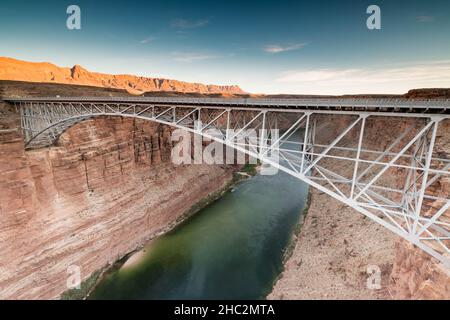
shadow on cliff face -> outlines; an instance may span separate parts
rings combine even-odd
[[[118,118],[101,118],[88,120],[72,127],[61,136],[58,146],[25,152],[19,116],[14,107],[0,102],[0,237],[2,241],[0,256],[9,258],[1,261],[0,286],[0,299],[35,299],[56,298],[67,289],[67,267],[75,265],[80,268],[82,281],[88,278],[91,274],[122,257],[178,221],[191,206],[225,185],[233,179],[233,170],[225,167],[204,165],[174,167],[170,160],[171,145],[169,128],[154,123]],[[15,92],[47,95],[64,92],[56,85],[28,85],[22,89],[17,82],[11,87],[3,83],[2,94],[10,95]]]

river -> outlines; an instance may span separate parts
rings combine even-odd
[[[306,203],[308,189],[307,185],[283,172],[271,176],[257,175],[241,182],[219,199],[203,209],[168,233],[153,241],[145,249],[144,257],[131,266],[107,273],[89,296],[90,299],[264,299],[271,289],[274,282],[282,271],[284,254]]]

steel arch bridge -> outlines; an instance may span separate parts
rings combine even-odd
[[[396,99],[214,99],[208,98],[130,98],[104,97],[58,98],[12,98],[4,100],[13,104],[20,110],[26,148],[37,148],[53,145],[62,133],[70,127],[84,120],[100,116],[119,116],[148,120],[189,131],[219,142],[290,174],[351,207],[372,220],[414,244],[441,262],[450,272],[450,100],[416,101]],[[251,139],[246,135],[247,129],[259,130],[258,140]],[[279,129],[282,133],[278,136],[271,134],[273,129]],[[213,127],[220,135],[209,133]],[[293,139],[298,131],[300,138]]]

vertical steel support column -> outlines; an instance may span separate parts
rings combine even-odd
[[[20,101],[19,106],[21,120],[21,124],[22,132],[24,136],[25,140],[25,144],[28,140],[29,131],[26,128],[26,126],[24,116],[24,109],[22,105],[22,101],[21,103]]]
[[[230,120],[231,115],[230,112],[231,114],[231,109],[227,109],[227,121],[226,130],[225,141],[227,141],[229,137],[230,129],[230,124],[231,118]]]
[[[305,129],[303,143],[301,163],[301,167],[300,172],[303,173],[304,164],[304,160],[306,156],[306,146],[308,142],[308,134],[309,136],[308,130],[309,132],[310,117],[311,113],[307,111],[306,115],[307,117]]]
[[[365,126],[367,115],[362,115],[362,120],[359,138],[355,163],[354,168],[352,183],[351,191],[350,195],[350,199],[352,199],[354,194],[354,190],[356,182],[359,163],[363,138],[364,134]]]
[[[194,129],[197,131],[201,131],[202,127],[201,118],[201,110],[199,107],[197,114],[197,122]]]
[[[431,163],[434,146],[437,133],[438,126],[440,119],[438,118],[432,118],[433,126],[432,133],[429,145],[423,177],[419,195],[418,202],[415,212],[415,217],[412,231],[414,235],[416,232],[418,220],[421,210],[424,196],[428,179],[429,171]]]
[[[266,111],[264,111],[263,114],[262,128],[260,140],[259,147],[259,154],[262,155],[263,151],[263,149],[264,151],[266,146],[265,141],[265,137],[266,119]]]
[[[405,214],[404,219],[406,223],[409,233],[412,232],[410,220],[409,219],[414,217],[409,215],[409,209],[410,201],[413,202],[413,196],[408,195],[408,190],[413,189],[413,194],[417,193],[415,189],[416,181],[416,169],[417,163],[416,156],[419,152],[420,144],[416,144],[411,159],[410,165],[411,169],[408,170],[408,173],[403,190],[402,198],[401,203],[403,210]],[[411,185],[411,180],[413,182]]]
[[[315,148],[316,132],[317,122],[317,118],[316,116],[313,120],[313,124],[311,132],[311,157],[310,162],[313,162],[315,157],[314,152],[315,154]]]

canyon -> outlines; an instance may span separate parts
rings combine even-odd
[[[185,218],[195,204],[222,189],[233,179],[234,166],[204,165],[174,166],[170,161],[172,143],[169,139],[171,128],[139,120],[105,117],[87,120],[67,130],[53,147],[25,152],[18,111],[11,105],[0,103],[0,258],[0,299],[57,299],[67,288],[68,266],[80,266],[82,280],[89,279],[94,273],[107,267],[153,238],[167,231]],[[450,299],[450,278],[441,265],[425,253],[364,218],[351,209],[314,190],[311,194],[311,205],[300,233],[294,240],[292,256],[286,261],[285,270],[269,296],[272,299],[343,299]],[[73,95],[130,95],[130,91],[114,87],[102,88],[57,84],[24,83],[4,80],[0,85],[0,93],[4,96]],[[403,127],[399,124],[391,124],[381,121],[369,128],[374,147]],[[379,265],[382,273],[382,290],[375,291],[366,289],[367,264]],[[437,145],[439,153],[449,156],[450,125],[446,123],[445,129],[438,137]],[[436,193],[448,193],[450,189],[446,181],[436,187]],[[410,99],[425,97],[424,91],[409,91]],[[429,89],[437,96],[448,91]],[[333,122],[338,129],[348,124]],[[322,128],[324,135],[330,128]]]

